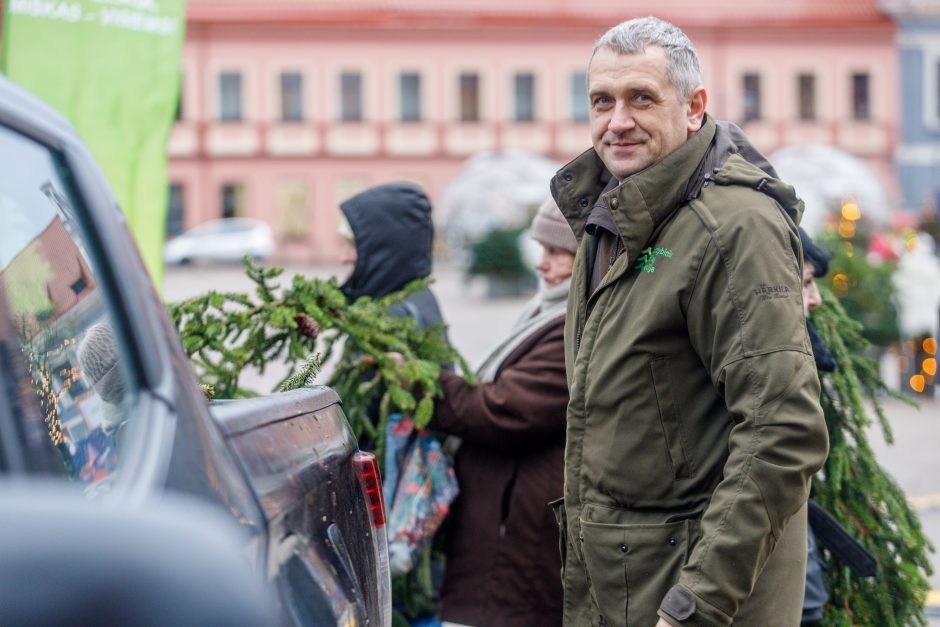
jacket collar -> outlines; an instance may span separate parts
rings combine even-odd
[[[715,122],[707,115],[702,126],[687,142],[658,162],[626,179],[603,197],[624,243],[626,253],[631,259],[637,255],[657,226],[674,212],[686,199],[686,187],[712,142],[715,134]],[[583,237],[586,221],[611,175],[593,148],[582,154],[559,171],[551,182],[552,193],[579,240]]]

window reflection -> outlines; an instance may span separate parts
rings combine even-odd
[[[108,484],[118,471],[124,428],[136,395],[129,385],[120,342],[110,317],[102,288],[67,191],[52,155],[44,148],[0,126],[0,286],[6,311],[0,311],[11,323],[33,389],[24,392],[35,394],[48,438],[48,445],[56,450],[66,476],[97,490]],[[36,416],[15,416],[20,420],[35,420]]]

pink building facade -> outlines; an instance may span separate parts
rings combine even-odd
[[[758,3],[736,0],[670,3],[593,1],[435,2],[428,0],[268,0],[190,0],[180,113],[170,141],[171,222],[184,229],[213,218],[236,215],[265,219],[276,231],[281,261],[316,262],[336,259],[338,203],[369,185],[398,180],[416,181],[435,200],[469,155],[479,151],[524,150],[566,161],[590,146],[584,73],[593,41],[614,23],[634,16],[656,14],[686,29],[702,59],[711,115],[738,122],[765,153],[789,144],[830,143],[866,159],[891,183],[898,114],[897,58],[894,23],[877,11],[876,0]]]

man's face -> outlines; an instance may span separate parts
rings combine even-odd
[[[649,46],[642,53],[621,55],[609,48],[600,48],[591,61],[588,90],[591,131],[594,148],[610,172],[620,181],[659,161],[682,145],[701,126],[706,100],[705,88],[698,87],[686,101],[681,101],[675,89],[667,79],[667,61],[664,50],[657,46]]]

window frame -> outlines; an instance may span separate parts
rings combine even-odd
[[[748,71],[741,74],[741,104],[742,102],[741,117],[742,123],[759,122],[763,120],[763,93],[761,75],[759,72]],[[754,80],[754,90],[755,98],[753,104],[753,109],[747,99],[750,91],[748,84],[750,78]]]
[[[304,96],[304,73],[299,70],[285,70],[280,72],[278,78],[280,110],[280,121],[284,123],[303,123],[306,119],[306,104]],[[290,90],[287,79],[296,78],[296,92]],[[291,107],[295,105],[296,111]]]
[[[853,70],[850,75],[850,93],[849,91],[850,117],[854,122],[865,123],[873,121],[872,92],[872,75],[870,71],[866,70]],[[863,112],[856,101],[858,84],[857,79],[864,78],[864,83],[865,87],[864,94],[865,106]]]
[[[362,123],[365,119],[364,77],[362,71],[350,70],[345,70],[340,72],[338,77],[339,81],[339,121],[343,123]],[[355,79],[356,93],[356,103],[353,109],[347,110],[346,79]]]
[[[817,77],[815,73],[809,72],[802,72],[797,75],[797,118],[802,122],[814,122],[818,121],[817,92]],[[808,101],[804,100],[806,87],[808,87],[809,94]],[[808,108],[803,108],[808,104]],[[804,83],[808,78],[808,82]]]
[[[574,123],[586,123],[590,121],[590,109],[588,97],[587,73],[582,71],[575,71],[570,74],[569,82],[570,100],[570,120]]]
[[[221,70],[218,75],[218,121],[225,123],[239,123],[244,121],[244,81],[243,72],[236,70]],[[237,79],[237,85],[226,85],[226,79]],[[226,98],[227,94],[236,98],[233,103]],[[229,91],[235,89],[234,93]]]
[[[398,82],[399,90],[399,121],[405,123],[419,123],[423,121],[422,92],[422,76],[420,72],[414,71],[405,71],[400,73]],[[406,82],[412,83],[407,86],[409,90],[413,89],[413,93],[409,93],[408,97],[413,98],[413,102],[406,103]],[[405,104],[410,104],[407,108]]]
[[[532,71],[516,71],[513,76],[513,115],[512,120],[516,123],[533,123],[538,119],[537,110],[537,86],[536,73]],[[528,79],[528,108],[524,110],[520,107],[525,101],[521,96],[521,89],[525,83],[525,79]]]
[[[459,122],[472,124],[482,122],[481,97],[481,77],[479,72],[473,71],[465,71],[459,73],[457,78],[458,98],[458,118]],[[469,99],[465,98],[465,87],[469,87],[470,82],[473,86],[472,92],[472,99],[473,103],[471,108],[465,107]]]
[[[923,63],[922,74],[923,78],[921,83],[924,90],[922,97],[923,116],[923,126],[929,131],[940,131],[940,46],[922,48],[922,55]]]

